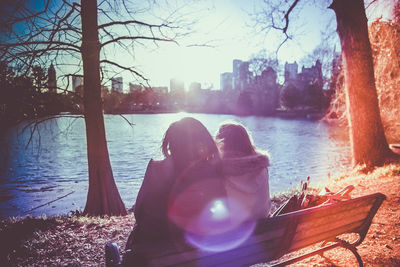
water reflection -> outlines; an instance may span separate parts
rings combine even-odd
[[[162,137],[170,123],[188,115],[199,119],[213,135],[222,121],[235,120],[240,122],[250,130],[257,147],[269,151],[271,156],[270,177],[270,189],[272,193],[287,189],[310,175],[313,182],[326,179],[328,172],[332,174],[346,170],[349,165],[349,149],[347,141],[330,139],[327,124],[317,122],[260,117],[238,117],[230,115],[221,115],[176,113],[172,114],[128,115],[124,117],[134,124],[133,128],[119,115],[105,115],[105,123],[111,163],[118,188],[127,208],[133,204],[142,181],[146,166],[150,158],[161,157],[160,148]],[[71,210],[82,209],[85,203],[88,185],[87,178],[87,169],[85,127],[83,119],[67,117],[49,120],[39,125],[28,146],[30,131],[22,132],[23,124],[7,133],[1,141],[0,158],[0,215],[20,215],[31,209],[72,192],[73,193],[62,199],[28,213],[35,215],[46,213],[50,215],[67,212]]]

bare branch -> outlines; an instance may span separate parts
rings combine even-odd
[[[201,47],[212,48],[216,48],[217,46],[209,44],[189,44],[185,46],[188,47]]]
[[[128,124],[131,128],[132,127],[136,124],[134,123],[133,123],[126,118],[123,114],[119,114]]]
[[[28,41],[30,42],[20,43],[9,43],[1,44],[0,46],[0,50],[4,48],[9,48],[25,46],[34,45],[54,45],[65,46],[64,50],[65,49],[75,48],[75,51],[80,51],[80,47],[70,43],[58,41]],[[47,48],[50,49],[50,47]]]
[[[129,20],[127,21],[113,21],[109,23],[104,23],[106,24],[99,25],[98,29],[103,29],[112,26],[118,25],[122,25],[135,24],[152,28],[159,28],[163,27],[172,28],[176,28],[178,27],[173,27],[167,24],[149,24],[141,21],[135,20]]]
[[[278,46],[275,52],[277,55],[279,51],[283,44],[291,38],[286,34],[286,31],[285,33],[285,38]]]
[[[283,29],[282,29],[285,34],[286,34],[287,30],[289,26],[289,16],[292,11],[298,3],[301,0],[295,0],[289,8],[284,17],[286,25],[285,23],[285,25]]]
[[[125,70],[134,74],[135,75],[139,76],[139,77],[147,82],[149,80],[146,78],[141,74],[135,70],[134,71],[133,67],[127,67],[120,65],[119,64],[109,60],[104,59],[99,62],[102,63],[109,64],[117,67],[123,70]]]
[[[109,44],[114,43],[125,40],[150,40],[155,41],[170,42],[177,43],[175,40],[166,38],[160,38],[152,36],[122,36],[105,42],[102,45],[101,43],[101,47],[103,47]]]

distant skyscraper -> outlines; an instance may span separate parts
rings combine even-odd
[[[132,93],[136,91],[136,92],[140,92],[140,91],[144,90],[144,89],[143,85],[138,84],[134,84],[130,82],[129,83],[129,92]]]
[[[271,67],[268,67],[262,72],[261,77],[263,85],[263,87],[271,88],[276,86],[277,75],[275,70]]]
[[[242,60],[234,59],[233,62],[233,75],[239,75],[239,70],[240,66],[243,62]]]
[[[248,87],[252,79],[252,74],[249,70],[249,62],[243,61],[236,59],[234,60],[233,61],[233,89],[241,91]]]
[[[224,91],[228,90],[232,90],[233,88],[233,73],[229,72],[225,72],[220,75],[220,89]]]
[[[184,92],[184,82],[180,80],[174,78],[170,80],[170,90],[171,94],[173,92]]]
[[[51,62],[51,64],[48,70],[48,88],[49,92],[56,93],[57,91],[57,87],[56,72],[53,64]]]
[[[72,88],[73,92],[76,92],[80,89],[77,87],[83,86],[83,75],[72,75]]]
[[[116,77],[111,79],[112,85],[111,87],[112,91],[116,91],[122,93],[123,91],[123,78],[121,77]]]
[[[239,68],[239,78],[241,81],[243,86],[249,84],[251,81],[252,74],[249,70],[249,62],[245,61],[247,62],[242,62],[242,63]]]
[[[232,85],[234,90],[239,89],[240,85],[239,71],[240,67],[240,65],[244,62],[235,58],[233,61],[233,74]]]
[[[320,61],[318,59],[315,64],[308,68],[303,66],[302,68],[302,72],[303,76],[307,76],[309,80],[318,79],[322,81],[322,65]]]
[[[161,94],[168,94],[168,87],[164,86],[160,86],[156,87],[150,87],[152,88],[154,92]]]
[[[189,91],[197,91],[201,90],[201,83],[197,82],[192,82],[189,86]]]
[[[296,61],[293,63],[285,63],[284,70],[285,82],[287,82],[291,80],[293,81],[293,80],[297,79],[298,69],[298,65]]]

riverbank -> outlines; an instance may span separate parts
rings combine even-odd
[[[52,266],[56,265],[81,266],[98,266],[104,264],[104,244],[108,241],[116,242],[122,249],[134,222],[134,218],[132,214],[122,217],[87,217],[73,214],[65,217],[41,218],[13,218],[0,221],[0,266],[42,266],[47,265]],[[384,193],[387,198],[375,217],[365,240],[359,247],[359,252],[366,266],[400,266],[400,234],[398,230],[400,225],[400,165],[393,164],[376,170],[372,173],[366,175],[357,173],[353,173],[333,178],[325,186],[334,191],[352,183],[356,188],[350,196],[355,197],[376,192]],[[298,266],[330,266],[334,264],[340,266],[351,266],[356,263],[353,255],[341,249],[337,249],[325,254],[327,258],[316,256],[300,262]]]

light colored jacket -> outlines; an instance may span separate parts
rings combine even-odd
[[[228,201],[232,213],[236,214],[245,220],[255,220],[267,217],[271,206],[271,202],[269,192],[269,176],[268,172],[269,160],[267,156],[259,153],[255,155],[240,157],[224,158],[222,161],[222,168],[225,178],[225,185]]]

